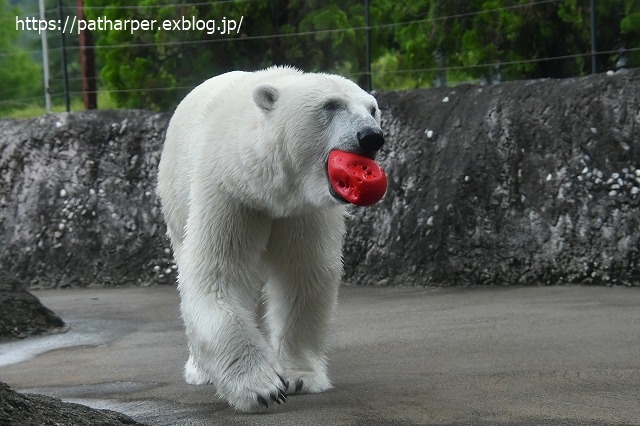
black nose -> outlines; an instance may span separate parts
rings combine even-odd
[[[374,128],[369,127],[362,130],[357,133],[357,136],[360,147],[364,150],[368,152],[377,152],[383,146],[384,142],[384,137],[381,131]]]

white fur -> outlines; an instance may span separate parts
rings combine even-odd
[[[380,117],[375,99],[343,77],[323,74],[306,74],[292,68],[275,67],[253,73],[233,72],[212,78],[194,89],[177,108],[168,128],[159,169],[158,190],[178,266],[181,309],[189,344],[190,356],[185,368],[185,379],[192,384],[215,384],[218,394],[238,410],[249,411],[260,409],[258,394],[272,404],[269,396],[283,387],[279,375],[289,382],[289,394],[302,382],[301,392],[319,392],[331,387],[327,372],[326,352],[329,328],[334,314],[342,267],[341,247],[344,230],[344,206],[330,194],[326,170],[327,155],[335,148],[348,149],[357,145],[356,132],[367,125],[379,128]],[[338,99],[342,108],[328,108],[325,104],[328,99]]]

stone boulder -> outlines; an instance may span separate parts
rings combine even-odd
[[[7,384],[0,382],[0,425],[38,426],[45,425],[71,425],[104,426],[137,425],[141,424],[126,415],[108,410],[97,410],[83,405],[72,403],[66,403],[56,398],[34,394],[23,394],[13,391]]]
[[[0,270],[0,342],[8,340],[23,338],[33,335],[48,334],[46,333],[65,331],[67,326],[54,312],[42,305],[38,299],[26,290],[24,283],[5,271]]]

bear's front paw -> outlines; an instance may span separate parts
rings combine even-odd
[[[287,376],[289,383],[286,390],[288,394],[295,394],[318,393],[322,392],[331,388],[332,386],[326,373],[309,371],[292,371]]]
[[[275,369],[265,367],[255,366],[250,370],[245,370],[239,369],[230,374],[225,377],[218,387],[218,392],[221,397],[227,400],[230,405],[237,410],[247,412],[255,412],[264,410],[287,401],[287,389],[290,385]]]

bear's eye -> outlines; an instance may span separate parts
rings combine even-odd
[[[341,105],[340,101],[334,99],[330,99],[324,103],[323,108],[324,110],[332,112],[337,111],[341,106]]]
[[[373,117],[375,117],[377,110],[377,109],[374,105],[372,108],[371,106],[370,112]]]

